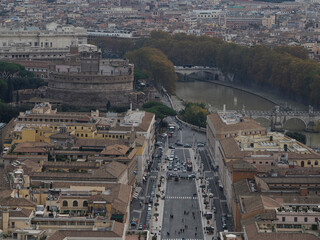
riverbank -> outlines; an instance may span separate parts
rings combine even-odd
[[[279,96],[275,94],[273,94],[269,92],[260,91],[256,89],[241,86],[231,83],[220,81],[215,80],[197,79],[199,80],[194,80],[194,82],[206,82],[211,83],[230,88],[245,92],[261,98],[275,105],[281,106],[285,108],[290,107],[295,110],[307,110],[308,106],[305,105],[294,101],[289,99],[282,98]],[[182,82],[184,81],[179,81]]]

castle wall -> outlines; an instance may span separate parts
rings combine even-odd
[[[49,98],[61,100],[65,103],[80,106],[90,106],[105,107],[109,100],[112,106],[129,106],[130,100],[129,95],[133,90],[133,71],[130,75],[122,76],[108,76],[94,75],[78,74],[56,73],[51,73],[48,83],[48,89],[47,93]]]

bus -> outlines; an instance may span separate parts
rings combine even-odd
[[[187,163],[187,171],[192,172],[192,163],[193,162],[189,161]]]
[[[175,130],[175,125],[173,124],[169,124],[169,127],[168,128],[169,132],[174,132]]]

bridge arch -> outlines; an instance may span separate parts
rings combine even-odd
[[[308,125],[308,121],[307,123],[303,118],[295,117],[291,117],[293,118],[286,119],[283,123],[283,127],[289,129],[290,131],[291,127],[290,128],[290,123],[293,123],[295,127],[293,128],[291,128],[298,131],[297,126],[301,126],[301,130],[307,129]]]
[[[261,126],[266,127],[266,128],[271,127],[271,119],[268,117],[262,116],[259,116],[255,117],[251,117],[255,120],[259,123],[260,123]]]

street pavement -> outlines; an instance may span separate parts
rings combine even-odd
[[[159,147],[156,148],[152,161],[148,169],[148,173],[146,181],[138,187],[138,191],[135,195],[136,198],[132,200],[130,211],[130,222],[134,219],[136,222],[136,226],[131,226],[131,229],[137,229],[141,223],[142,228],[149,229],[152,236],[156,235],[158,239],[205,239],[207,240],[216,239],[217,232],[225,230],[222,227],[221,216],[227,215],[227,229],[232,232],[233,228],[232,218],[228,211],[225,198],[217,183],[219,178],[204,148],[196,148],[198,142],[206,143],[206,137],[204,133],[197,132],[176,122],[175,118],[171,117],[167,117],[167,122],[175,124],[176,128],[171,138],[157,136],[157,141],[161,141],[164,149],[163,156],[159,158],[160,152]],[[170,145],[176,147],[174,155],[180,160],[175,159],[172,163],[173,169],[168,171],[169,161],[165,160],[165,156],[171,154],[171,149],[167,149]],[[216,212],[212,220],[208,221],[203,213],[208,211],[212,212],[211,205],[216,207]],[[152,211],[148,210],[148,201],[152,191],[163,198],[153,198]],[[193,164],[193,172],[187,172],[184,163],[188,160],[192,160]],[[210,234],[205,228],[209,226],[215,226],[215,231],[214,235]],[[184,144],[190,144],[193,148],[186,148],[182,146],[175,146],[177,142]],[[203,194],[209,193],[210,190],[213,194],[212,198],[204,198]],[[166,179],[170,174],[174,174],[179,177],[177,182],[174,177]],[[201,185],[206,182],[207,179],[208,183],[202,194]],[[198,177],[196,178],[187,179],[192,173]],[[207,200],[212,201],[207,205],[203,204]],[[174,167],[176,167],[177,171],[173,171]],[[164,177],[161,181],[160,175]],[[162,184],[159,189],[158,184]],[[203,182],[200,178],[204,178]]]
[[[174,239],[178,238],[195,239],[203,239],[202,225],[200,221],[195,221],[201,218],[198,202],[197,196],[193,197],[193,194],[197,192],[195,183],[193,179],[180,179],[178,182],[173,179],[167,181],[167,189],[166,196],[162,229],[162,239]]]
[[[216,209],[215,217],[216,221],[216,232],[227,230],[230,232],[234,231],[233,219],[231,214],[229,213],[226,201],[226,198],[222,190],[219,188],[218,183],[219,178],[217,172],[212,170],[216,169],[215,168],[211,163],[209,158],[205,150],[204,149],[200,149],[199,153],[200,153],[201,160],[203,164],[205,176],[205,179],[207,179],[209,183],[209,187],[214,196],[212,200],[213,201],[213,205]],[[226,220],[227,228],[223,230],[222,223],[222,219],[221,221],[222,216],[226,216]]]

